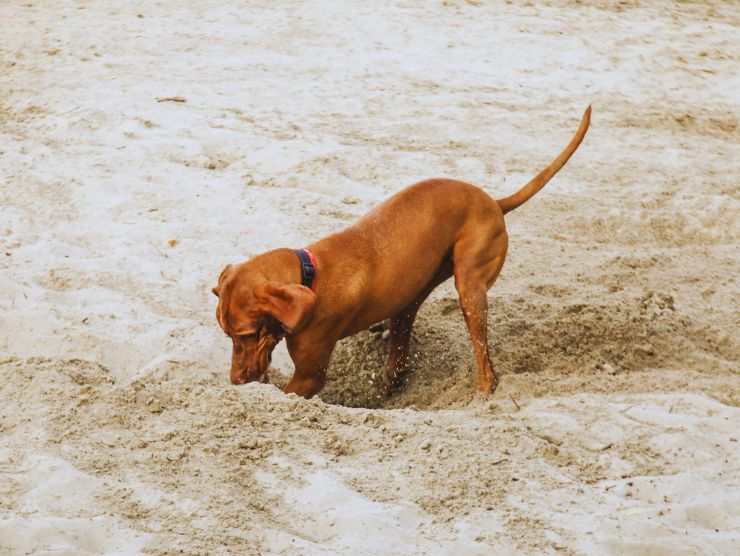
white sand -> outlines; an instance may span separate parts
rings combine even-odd
[[[84,2],[35,3],[5,0],[0,9],[0,554],[295,554],[318,555],[501,554],[732,555],[740,553],[740,392],[737,333],[740,218],[740,5],[728,2],[550,2],[548,7],[516,2],[354,3]],[[223,265],[275,247],[303,245],[347,224],[392,193],[421,178],[445,175],[476,182],[496,197],[510,193],[548,162],[568,142],[586,105],[594,104],[593,126],[577,154],[537,198],[508,217],[511,254],[492,292],[491,339],[503,383],[491,401],[471,401],[470,354],[450,283],[441,287],[421,314],[414,346],[419,363],[405,390],[388,400],[377,399],[372,378],[384,353],[380,335],[367,334],[339,349],[324,400],[387,409],[354,409],[284,396],[271,385],[230,386],[227,379],[230,344],[216,326],[211,288]],[[291,364],[280,347],[274,380],[284,380]],[[187,103],[156,102],[181,95]]]

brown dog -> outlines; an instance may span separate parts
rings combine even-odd
[[[325,382],[325,370],[336,342],[385,319],[390,319],[390,352],[386,372],[386,385],[394,385],[406,364],[412,325],[420,305],[435,287],[453,276],[473,346],[477,366],[478,390],[488,395],[499,383],[489,357],[487,338],[487,290],[494,284],[506,257],[508,239],[503,215],[532,198],[562,167],[579,146],[589,127],[591,107],[586,110],[576,133],[562,153],[517,193],[497,201],[472,184],[446,179],[431,179],[412,185],[387,200],[350,227],[310,245],[307,250],[276,249],[224,269],[213,292],[218,296],[217,321],[233,342],[230,379],[235,385],[262,379],[274,348],[284,336],[296,371],[284,390],[309,398],[321,390]]]

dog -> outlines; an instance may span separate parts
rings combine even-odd
[[[502,269],[509,245],[504,216],[530,199],[563,167],[581,143],[590,125],[591,108],[587,108],[570,143],[550,164],[514,194],[497,201],[475,185],[450,179],[430,179],[409,186],[369,212],[353,225],[299,250],[283,248],[260,254],[247,261],[224,267],[212,292],[219,298],[216,311],[217,323],[233,342],[230,379],[236,385],[264,379],[274,348],[284,337],[296,370],[283,391],[310,398],[324,387],[330,356],[337,341],[389,318],[390,346],[384,381],[389,390],[397,385],[408,361],[410,335],[417,311],[429,294],[440,284],[453,276],[474,352],[477,372],[477,388],[483,396],[493,393],[499,381],[491,363],[487,338],[487,293]]]

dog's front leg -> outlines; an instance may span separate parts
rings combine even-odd
[[[288,340],[288,350],[295,366],[295,371],[292,377],[284,389],[284,394],[294,393],[306,398],[311,398],[323,389],[326,379],[326,371],[335,342],[314,343],[305,341],[292,341]]]

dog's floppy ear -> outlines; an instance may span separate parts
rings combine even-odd
[[[217,297],[220,297],[220,289],[222,280],[226,273],[232,268],[232,264],[228,264],[222,271],[219,276],[218,281],[218,285],[211,290],[213,294]]]
[[[255,288],[254,294],[258,304],[258,310],[267,313],[280,322],[285,331],[290,334],[300,329],[311,318],[316,300],[316,294],[309,288],[299,284],[280,285],[268,282]]]

